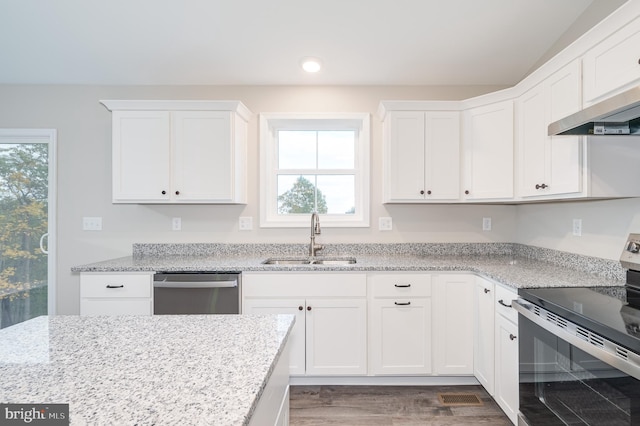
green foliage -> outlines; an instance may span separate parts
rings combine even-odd
[[[310,214],[314,212],[325,214],[328,210],[325,197],[320,190],[315,187],[312,182],[300,175],[290,190],[287,191],[278,197],[279,206],[278,210],[280,214]]]

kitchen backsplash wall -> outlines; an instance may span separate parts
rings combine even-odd
[[[58,313],[71,314],[79,312],[79,276],[70,272],[71,266],[129,255],[133,243],[208,243],[308,243],[309,229],[260,229],[258,214],[258,114],[262,112],[369,112],[371,116],[371,227],[344,229],[322,227],[319,243],[378,243],[515,242],[613,259],[617,258],[626,234],[635,227],[640,232],[640,225],[635,213],[640,205],[634,200],[518,206],[504,205],[382,205],[382,140],[381,123],[376,114],[380,100],[400,99],[405,100],[459,100],[494,91],[501,87],[414,87],[404,86],[382,87],[361,86],[323,87],[258,86],[250,87],[226,86],[38,86],[0,85],[0,128],[53,128],[58,130],[57,153],[58,163],[57,196],[58,203],[57,256]],[[161,205],[115,205],[111,203],[111,113],[98,102],[102,99],[195,99],[240,100],[255,114],[249,124],[249,193],[247,206],[203,205],[183,206]],[[98,216],[103,218],[103,231],[81,231],[83,216]],[[583,219],[583,238],[572,238],[570,220],[575,217]],[[254,230],[238,231],[239,216],[253,216]],[[393,231],[378,231],[378,217],[389,216],[393,217]],[[171,231],[172,217],[182,218],[182,231]],[[482,217],[492,217],[492,231],[482,231]]]

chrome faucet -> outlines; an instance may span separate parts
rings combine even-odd
[[[316,252],[323,249],[325,246],[318,244],[315,243],[315,236],[321,234],[319,218],[318,214],[314,211],[311,216],[311,230],[309,250],[309,256],[313,257],[316,256]]]

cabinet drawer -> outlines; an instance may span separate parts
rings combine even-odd
[[[516,324],[517,324],[517,312],[513,307],[509,307],[512,303],[513,300],[517,299],[517,293],[500,285],[495,285],[495,291],[496,313],[498,313]]]
[[[89,299],[82,299],[80,307],[80,315],[85,316],[107,316],[130,315],[152,315],[152,310],[151,299],[121,299],[111,300]]]
[[[81,287],[80,292],[82,298],[150,298],[152,291],[152,274],[81,274]]]
[[[378,275],[373,275],[369,277],[370,286],[373,297],[429,297],[431,294],[431,276],[426,274],[380,274]]]

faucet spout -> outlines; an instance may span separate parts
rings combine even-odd
[[[319,217],[317,213],[313,212],[311,216],[311,229],[309,251],[309,256],[313,257],[316,256],[316,252],[323,249],[324,245],[316,244],[315,240],[315,236],[321,234],[321,230],[320,226]]]

